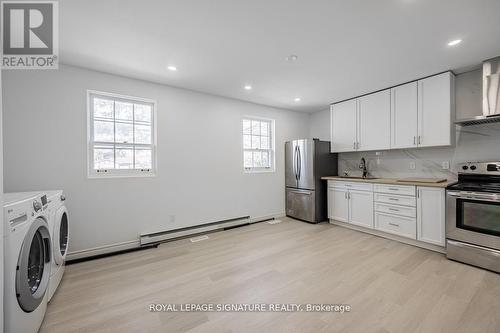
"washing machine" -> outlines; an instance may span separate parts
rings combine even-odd
[[[48,220],[48,199],[44,193],[31,193],[4,193],[4,331],[10,333],[18,332],[27,333],[34,333],[38,331],[45,315],[47,304],[52,254],[51,241]]]
[[[64,273],[66,256],[68,249],[69,234],[68,225],[68,212],[65,203],[66,199],[61,189],[56,191],[46,191],[49,209],[49,225],[52,242],[52,261],[48,295],[48,301],[50,302],[62,279]]]

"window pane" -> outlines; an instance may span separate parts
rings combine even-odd
[[[114,140],[114,124],[113,122],[103,121],[94,121],[94,141],[107,142],[113,142]]]
[[[251,168],[253,165],[252,152],[246,151],[244,153],[244,167],[247,168]]]
[[[262,163],[261,152],[253,152],[253,156],[254,164],[253,162],[254,167],[261,167],[262,165]]]
[[[265,167],[270,167],[270,165],[269,152],[262,152],[262,166]]]
[[[136,149],[135,152],[135,168],[138,169],[151,169],[152,167],[152,156],[151,149]]]
[[[134,134],[133,131],[133,126],[132,124],[124,123],[118,123],[118,122],[115,124],[116,128],[116,141],[114,142],[123,143],[133,143]]]
[[[251,121],[249,120],[244,119],[243,122],[243,133],[246,134],[251,134]]]
[[[133,150],[130,148],[118,148],[120,149],[116,149],[116,159],[115,168],[118,169],[132,169],[133,167]]]
[[[264,136],[269,136],[269,123],[265,122],[261,122],[261,132],[260,134]]]
[[[149,125],[135,125],[135,143],[147,144],[151,144],[151,126]]]
[[[115,104],[115,111],[116,119],[127,120],[133,121],[133,106],[131,103],[121,102],[116,101]]]
[[[249,135],[243,135],[243,143],[244,149],[250,149],[251,147],[251,136]]]
[[[255,135],[260,135],[260,123],[261,122],[257,121],[252,120],[252,134]]]
[[[94,98],[94,117],[110,118],[111,120],[113,117],[113,100],[104,99],[98,98]]]
[[[114,168],[114,156],[113,149],[111,148],[100,148],[96,147],[94,150],[94,169],[110,169]]]
[[[260,148],[263,149],[267,149],[271,148],[269,146],[269,138],[264,136],[262,136],[261,139],[261,143]]]
[[[134,115],[135,121],[150,122],[151,122],[152,116],[152,110],[151,105],[138,104],[134,104]]]
[[[260,147],[260,137],[258,136],[253,136],[251,137],[252,139],[252,149],[259,149]]]

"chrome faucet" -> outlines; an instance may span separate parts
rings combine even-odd
[[[362,157],[359,166],[359,170],[360,168],[363,172],[362,177],[365,178],[367,177],[368,173],[366,161],[364,157]]]

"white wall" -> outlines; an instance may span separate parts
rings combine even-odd
[[[136,241],[140,233],[170,229],[247,215],[258,217],[284,213],[284,160],[283,147],[286,140],[308,136],[309,115],[189,91],[68,66],[61,66],[59,70],[33,71],[11,71],[4,73],[4,92],[5,192],[29,190],[62,189],[66,192],[71,224],[71,238],[70,253],[121,242]],[[86,167],[86,89],[98,90],[153,99],[158,101],[158,176],[153,178],[104,179],[88,179]],[[245,115],[269,117],[276,120],[276,173],[244,174],[242,168],[241,118]]]
[[[309,137],[313,138],[317,138],[326,141],[330,141],[330,108],[310,114],[309,125]]]

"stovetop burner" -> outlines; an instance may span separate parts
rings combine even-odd
[[[500,193],[500,183],[485,183],[477,182],[479,183],[464,182],[460,182],[459,180],[459,182],[455,184],[448,187],[450,189],[464,191],[476,191],[487,192]]]

